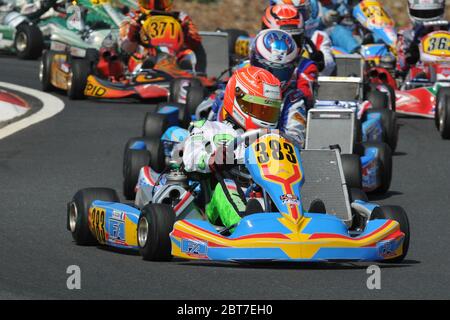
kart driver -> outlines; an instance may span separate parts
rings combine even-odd
[[[266,128],[274,129],[278,127],[278,121],[280,117],[281,99],[281,83],[276,77],[266,70],[252,66],[236,71],[229,81],[226,87],[223,106],[219,114],[218,121],[197,121],[193,125],[189,135],[184,144],[182,159],[186,172],[208,173],[215,171],[218,182],[214,189],[211,200],[206,206],[206,215],[212,224],[222,224],[227,228],[231,228],[239,222],[242,216],[246,214],[250,209],[252,201],[247,201],[241,188],[225,170],[215,170],[221,163],[217,159],[225,159],[220,157],[224,145],[238,136],[248,130]]]
[[[449,30],[449,22],[444,20],[443,19],[445,11],[445,0],[408,0],[408,11],[411,23],[410,27],[399,32],[398,41],[398,59],[397,68],[400,73],[406,74],[410,67],[415,65],[419,61],[420,57],[419,45],[421,38],[431,32],[444,29],[445,30]]]
[[[253,41],[250,50],[250,61],[243,65],[242,68],[250,66],[254,66],[262,68],[272,73],[280,82],[283,101],[280,114],[280,119],[278,119],[278,129],[283,132],[291,136],[299,145],[303,146],[305,139],[306,117],[306,109],[312,106],[314,102],[312,87],[312,83],[315,81],[318,70],[314,63],[305,63],[311,60],[300,57],[298,48],[295,41],[289,33],[279,30],[268,29],[260,32]],[[223,90],[217,90],[214,96],[205,101],[205,105],[211,103],[212,112],[213,116],[208,117],[211,119],[217,118],[223,108],[224,102],[224,94]],[[310,73],[300,72],[297,68],[300,59],[304,60],[300,64],[300,69],[302,63],[309,68]]]
[[[300,13],[304,21],[304,29],[305,31],[303,36],[307,47],[309,47],[308,53],[310,59],[316,62],[322,75],[331,75],[335,68],[335,63],[331,47],[331,40],[328,34],[321,30],[325,28],[324,21],[331,21],[333,15],[321,17],[319,14],[321,10],[318,0],[271,0],[270,2],[271,6],[284,5],[282,4],[294,6]],[[283,17],[277,18],[275,14],[274,18],[279,20]],[[273,24],[269,27],[274,28]],[[320,56],[316,56],[319,52]]]
[[[184,12],[172,12],[173,0],[138,0],[140,11],[129,13],[130,20],[126,21],[121,27],[121,49],[131,55],[136,55],[139,45],[146,48],[146,53],[151,57],[156,57],[156,48],[149,48],[149,44],[142,30],[143,22],[154,12],[164,12],[172,15],[178,19],[182,26],[184,37],[184,47],[177,55],[178,61],[181,67],[187,65],[191,67],[185,69],[194,69],[198,72],[205,73],[206,69],[206,54],[202,45],[200,36],[197,28],[190,17]],[[138,60],[143,57],[137,55]]]

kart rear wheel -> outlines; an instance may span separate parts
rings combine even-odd
[[[51,82],[51,67],[53,58],[55,54],[54,52],[46,50],[43,54],[42,59],[40,63],[39,77],[40,79],[42,90],[46,92],[49,92],[55,89]]]
[[[372,192],[382,194],[386,193],[389,189],[391,184],[392,176],[392,164],[393,166],[392,157],[392,152],[390,147],[386,143],[370,142],[364,142],[363,145],[364,149],[371,148],[376,148],[378,155],[377,154],[379,169],[379,178],[380,184],[378,188]]]
[[[86,59],[73,59],[71,64],[71,68],[69,72],[69,78],[67,82],[67,94],[70,100],[77,100],[85,98],[84,91],[87,83],[87,79],[91,72],[91,63]]]
[[[124,173],[123,182],[123,194],[127,200],[134,200],[136,195],[135,188],[137,184],[139,176],[140,171],[142,167],[149,165],[150,161],[150,153],[146,150],[138,150],[128,149],[125,154],[123,168]]]
[[[90,232],[88,221],[89,208],[94,200],[98,200],[114,202],[119,202],[119,198],[115,190],[106,188],[86,188],[78,191],[74,196],[71,202],[68,203],[67,214],[67,228],[71,233],[77,245],[94,245],[98,243],[91,231]]]
[[[178,109],[178,124],[182,127],[187,128],[188,127],[191,120],[191,117],[187,109],[186,105],[180,103],[172,102],[166,103],[168,102],[166,102],[158,104],[157,109],[157,113],[160,114],[161,109],[165,107],[173,107]],[[159,135],[161,135],[165,132],[163,132]]]
[[[383,142],[387,143],[390,147],[393,152],[396,149],[398,140],[398,131],[397,118],[396,114],[392,110],[386,109],[379,109],[375,110],[369,110],[365,113],[364,118],[366,118],[370,113],[380,114],[381,123],[383,132],[382,134],[383,138]]]
[[[341,161],[345,179],[348,188],[362,188],[362,174],[360,158],[357,154],[341,154]]]
[[[21,59],[36,59],[41,56],[42,52],[44,48],[44,42],[42,33],[40,29],[35,24],[22,23],[17,27],[14,42],[14,47],[17,53],[17,57]]]
[[[152,138],[159,138],[162,136],[169,126],[169,120],[167,115],[158,113],[152,113],[148,112],[145,116],[143,126],[143,137]]]
[[[381,206],[374,209],[370,217],[370,220],[383,219],[387,219],[394,220],[398,222],[400,226],[400,230],[405,234],[403,245],[403,251],[402,255],[392,259],[384,260],[382,261],[385,262],[397,263],[403,261],[406,256],[408,252],[410,239],[410,230],[409,221],[406,213],[402,207],[398,206]]]
[[[200,83],[201,84],[192,85],[188,88],[186,100],[186,105],[189,115],[191,116],[196,114],[197,107],[204,101],[206,95],[206,91],[203,85]]]
[[[441,88],[438,93],[437,98],[435,112],[435,120],[436,126],[440,134],[443,139],[450,139],[450,88]]]
[[[137,230],[138,242],[140,253],[144,260],[155,261],[169,261],[172,259],[171,250],[171,242],[169,234],[173,229],[175,221],[175,213],[170,205],[162,204],[151,204],[146,205],[142,210],[139,218]]]

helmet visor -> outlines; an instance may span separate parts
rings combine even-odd
[[[237,102],[242,110],[243,111],[253,117],[259,120],[270,123],[275,123],[279,120],[281,104],[281,100],[277,100],[266,98],[249,95],[244,95],[240,97],[236,97]]]
[[[438,18],[444,15],[444,8],[439,8],[441,9],[425,10],[410,9],[410,13],[413,17],[421,19],[429,19]]]

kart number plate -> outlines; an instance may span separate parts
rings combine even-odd
[[[422,46],[423,52],[427,54],[438,56],[446,57],[450,57],[450,33],[439,32],[429,36],[423,39]]]
[[[90,209],[90,220],[89,218],[90,226],[91,230],[96,238],[100,244],[105,244],[106,242],[105,220],[105,217],[106,213],[105,209],[94,207]]]
[[[171,50],[177,51],[182,46],[183,40],[183,33],[181,25],[178,20],[172,17],[168,16],[153,16],[148,19],[145,22],[142,30],[144,34],[141,34],[141,38],[143,38],[144,42],[150,41],[152,46],[164,46]]]
[[[300,171],[294,168],[299,165],[294,145],[282,137],[278,136],[266,135],[258,140],[254,146],[255,152],[256,160],[261,167],[263,167],[264,175],[266,179],[271,179],[269,177],[274,175],[283,179],[288,179]]]

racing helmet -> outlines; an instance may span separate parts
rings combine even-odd
[[[250,66],[236,71],[230,79],[225,90],[223,107],[219,115],[219,121],[230,119],[243,129],[248,130],[263,128],[276,128],[279,120],[282,100],[281,95],[280,81],[267,70],[254,66]]]
[[[150,10],[171,11],[173,7],[173,0],[138,0],[138,3],[141,10],[143,12]]]
[[[300,13],[295,7],[291,5],[281,4],[282,5],[277,5],[266,8],[264,16],[262,18],[262,29],[280,29],[285,31],[292,35],[298,47],[303,47],[304,36],[305,30],[303,17]]]
[[[441,20],[443,18],[445,10],[445,0],[408,0],[408,11],[410,18],[414,24],[419,23]]]
[[[304,20],[305,21],[309,20],[313,15],[313,13],[314,9],[318,6],[317,1],[319,0],[313,0],[313,1],[316,5],[314,6],[312,2],[309,0],[270,0],[270,5],[272,6],[282,4],[290,5],[294,6],[297,10],[299,10]]]
[[[250,65],[262,68],[270,72],[279,79],[283,90],[287,87],[292,77],[297,66],[299,55],[299,50],[292,36],[288,33],[282,30],[267,29],[260,32],[253,41],[250,47]]]

